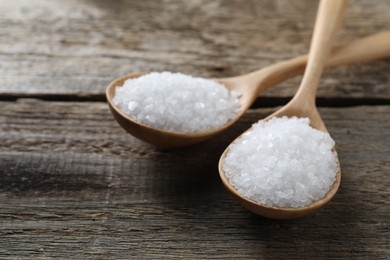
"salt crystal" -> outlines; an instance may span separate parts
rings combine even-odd
[[[117,87],[113,101],[123,112],[139,122],[162,130],[182,132],[196,132],[209,131],[218,128],[222,126],[235,117],[239,110],[240,106],[237,99],[239,95],[237,92],[230,93],[224,86],[216,81],[193,77],[179,73],[162,72],[160,73],[155,72],[136,78],[126,80],[123,86]]]
[[[267,121],[262,120],[252,126],[251,130],[232,143],[226,156],[222,162],[222,167],[231,184],[241,195],[265,205],[277,207],[301,207],[309,204],[324,197],[331,188],[335,180],[338,169],[336,152],[332,150],[335,143],[328,133],[321,132],[309,126],[309,118],[283,117],[281,118],[273,118]]]
[[[133,111],[138,105],[137,102],[130,101],[129,103],[128,101],[128,109],[129,111]]]

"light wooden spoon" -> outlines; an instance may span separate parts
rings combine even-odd
[[[241,107],[235,119],[231,120],[221,127],[211,131],[194,133],[171,132],[158,129],[145,125],[136,121],[121,111],[112,101],[115,94],[116,87],[122,86],[125,80],[138,77],[147,73],[136,73],[119,78],[110,83],[106,91],[106,96],[111,112],[116,120],[127,132],[140,139],[161,147],[176,147],[189,145],[198,143],[219,134],[237,121],[253,103],[259,95],[269,88],[289,78],[299,75],[304,71],[307,60],[307,55],[303,55],[298,57],[272,65],[251,73],[244,75],[230,78],[214,79],[226,86],[230,90],[238,91],[242,95],[239,100]],[[328,67],[335,67],[335,66],[367,61],[390,56],[390,32],[387,31],[357,40],[346,45],[334,49],[326,65]]]
[[[274,117],[293,116],[309,118],[311,127],[327,133],[327,130],[317,110],[315,103],[316,91],[330,48],[337,31],[341,22],[347,1],[345,0],[321,0],[317,16],[309,54],[308,62],[301,84],[297,92],[291,101],[286,105],[264,120],[268,120]],[[219,162],[219,168],[220,176],[224,184],[228,189],[241,204],[248,209],[253,212],[266,217],[276,219],[287,219],[300,217],[313,212],[324,205],[334,196],[338,189],[341,177],[340,166],[337,157],[338,169],[336,175],[336,179],[330,191],[321,199],[303,207],[293,208],[271,207],[251,200],[238,193],[230,183],[223,169],[222,162],[229,151],[229,146],[223,153]]]

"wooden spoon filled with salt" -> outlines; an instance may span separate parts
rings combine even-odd
[[[139,122],[133,117],[121,110],[119,106],[113,101],[117,88],[120,88],[127,79],[134,79],[146,74],[144,73],[137,73],[122,77],[115,80],[107,87],[106,94],[107,100],[112,113],[117,122],[129,133],[140,139],[160,147],[173,147],[186,146],[198,143],[213,137],[219,134],[231,126],[241,117],[257,98],[260,95],[269,88],[283,81],[298,75],[304,71],[307,60],[307,55],[303,55],[289,60],[280,62],[251,73],[240,76],[228,78],[214,79],[225,86],[230,91],[236,91],[241,95],[238,100],[240,107],[238,112],[235,117],[219,127],[208,131],[192,132],[189,133],[159,129]],[[390,32],[383,32],[359,39],[333,50],[326,64],[327,67],[333,67],[348,64],[372,60],[390,56]]]
[[[300,87],[291,101],[279,110],[253,126],[233,142],[225,151],[221,157],[219,165],[220,176],[225,186],[244,207],[257,214],[274,219],[287,219],[300,217],[311,213],[325,205],[336,193],[339,187],[341,176],[339,162],[332,138],[329,135],[316,107],[315,100],[317,87],[333,41],[340,25],[347,4],[347,0],[321,0],[316,19],[307,66]]]

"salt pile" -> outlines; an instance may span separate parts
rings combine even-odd
[[[223,125],[235,117],[239,110],[238,93],[228,91],[224,86],[214,81],[201,78],[193,77],[179,73],[164,72],[160,73],[155,72],[133,79],[129,79],[125,81],[123,86],[116,88],[116,92],[113,101],[121,110],[135,120],[144,124],[163,130],[181,132],[197,132],[213,130]]]
[[[253,125],[251,131],[244,134],[231,145],[227,154],[222,163],[223,169],[231,184],[239,193],[248,198],[269,206],[280,207],[301,207],[323,198],[333,185],[338,170],[337,155],[332,149],[335,143],[329,134],[316,130],[309,126],[309,118],[283,117],[281,118],[273,118],[268,121],[263,120]]]

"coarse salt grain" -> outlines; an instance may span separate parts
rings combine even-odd
[[[179,73],[163,72],[155,72],[136,78],[126,80],[123,86],[117,87],[113,101],[121,110],[135,120],[144,124],[163,130],[181,132],[199,132],[213,130],[225,124],[236,116],[240,106],[238,102],[239,93],[232,91],[231,93],[221,84],[216,81],[193,77]]]
[[[262,120],[252,126],[251,130],[245,133],[230,146],[227,155],[222,162],[223,169],[232,186],[242,195],[257,202],[270,206],[279,207],[301,207],[323,198],[331,188],[335,180],[338,169],[337,154],[332,150],[335,143],[328,133],[324,133],[309,126],[309,118],[283,117],[281,118],[273,118],[267,121]]]

